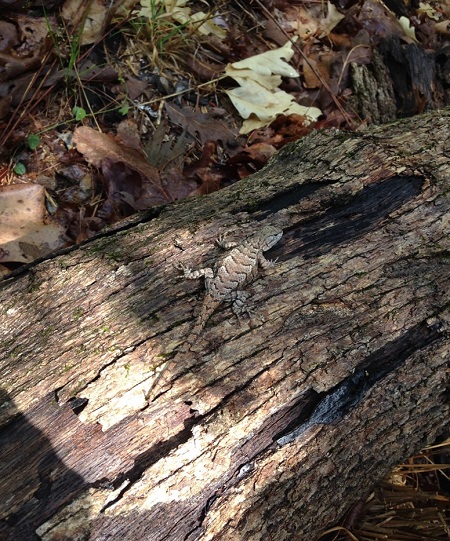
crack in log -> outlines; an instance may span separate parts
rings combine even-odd
[[[148,340],[148,338],[136,342],[133,346],[129,346],[121,352],[116,354],[116,356],[110,361],[102,365],[94,376],[83,384],[83,386],[78,389],[75,396],[68,398],[64,398],[63,401],[67,401],[70,406],[70,402],[84,400],[88,400],[76,395],[77,395],[87,389],[92,384],[101,379],[103,372],[109,367],[120,361],[120,359],[127,356],[131,352],[133,352]],[[61,393],[67,388],[72,386],[72,382],[68,381],[66,385],[59,387],[54,390],[55,400],[58,405],[61,400]],[[83,406],[81,410],[76,411],[76,408],[80,408],[77,402],[74,408],[71,404],[71,407],[77,416],[87,404],[87,401]]]
[[[293,441],[308,428],[314,425],[335,423],[344,417],[354,407],[360,402],[370,389],[389,374],[399,368],[410,355],[430,345],[442,336],[442,332],[439,321],[430,325],[426,322],[421,322],[409,330],[399,338],[390,342],[367,357],[353,374],[342,381],[327,393],[320,393],[313,397],[314,407],[308,406],[313,411],[311,416],[306,419],[303,410],[299,416],[299,424],[293,431],[291,425],[288,430],[274,436],[274,440],[280,445],[286,445]]]
[[[397,209],[420,194],[424,179],[416,176],[394,176],[394,177],[366,187],[349,201],[345,201],[339,207],[339,200],[334,201],[333,206],[319,217],[308,221],[298,229],[298,236],[302,241],[300,246],[290,253],[294,255],[301,252],[303,257],[307,259],[323,255],[332,249],[344,243],[349,243],[354,239],[361,237],[371,230],[379,226],[380,222]]]

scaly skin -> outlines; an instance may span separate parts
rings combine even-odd
[[[206,323],[218,306],[224,302],[233,302],[232,310],[238,317],[242,314],[249,311],[245,304],[248,294],[242,289],[258,276],[258,267],[267,268],[275,264],[264,257],[263,253],[273,247],[281,238],[283,233],[280,228],[272,226],[265,226],[257,233],[240,244],[227,242],[222,238],[218,239],[218,244],[225,249],[230,249],[227,255],[217,262],[214,269],[205,268],[195,271],[183,265],[178,266],[186,279],[196,279],[204,276],[206,292],[200,313],[187,339],[172,361],[165,363],[146,395],[147,401],[154,392],[162,376],[170,366],[175,366],[180,360],[181,355],[187,353],[198,338]]]

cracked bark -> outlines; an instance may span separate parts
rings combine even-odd
[[[410,119],[359,134],[335,132],[315,133],[281,151],[265,170],[221,192],[192,199],[133,218],[85,244],[31,266],[4,282],[0,294],[0,367],[3,381],[0,414],[0,535],[2,539],[252,540],[309,540],[331,524],[394,465],[444,433],[450,411],[448,389],[450,266],[449,211],[450,111]],[[282,218],[285,222],[285,237],[266,257],[279,257],[277,265],[250,285],[253,318],[236,323],[228,306],[221,307],[212,317],[195,347],[192,362],[169,370],[170,387],[149,404],[143,400],[157,369],[186,337],[203,296],[201,282],[181,281],[173,265],[178,262],[197,267],[209,265],[220,253],[212,241],[226,230],[234,240],[245,237],[261,225]]]

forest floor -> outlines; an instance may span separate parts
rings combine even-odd
[[[373,124],[443,107],[450,103],[450,6],[449,2],[407,3],[400,0],[339,0],[334,3],[319,1],[256,0],[245,2],[170,0],[113,0],[109,4],[100,0],[0,1],[0,276],[53,251],[88,239],[103,228],[134,213],[194,195],[207,194],[234,183],[262,168],[278,149],[316,129],[357,130]],[[450,480],[444,472],[450,445],[435,446],[402,465],[368,497],[361,494],[361,503],[328,539],[449,539]],[[377,108],[367,106],[360,75],[367,86],[375,85],[375,96],[385,90]]]

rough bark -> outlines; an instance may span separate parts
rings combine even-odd
[[[447,85],[445,77],[445,71],[440,66],[446,63],[443,59],[445,55],[434,55],[425,50],[420,44],[414,43],[404,44],[397,35],[381,39],[378,49],[372,51],[372,61],[368,64],[351,63],[350,69],[353,91],[349,99],[354,109],[361,118],[377,124],[392,121],[396,118],[413,115],[422,112],[443,108],[448,102],[445,89]],[[368,3],[366,7],[370,11],[373,5]]]
[[[445,430],[450,410],[448,387],[450,271],[449,206],[450,112],[445,111],[354,134],[338,132],[315,133],[283,149],[263,171],[219,193],[186,201],[136,217],[91,241],[31,267],[5,282],[0,292],[2,398],[0,444],[1,539],[234,540],[309,540],[329,525],[399,461],[436,439]],[[279,258],[277,265],[251,285],[253,316],[236,323],[228,306],[221,307],[210,320],[189,361],[170,371],[171,387],[147,405],[144,396],[157,370],[188,334],[203,294],[201,282],[181,281],[173,264],[206,265],[220,255],[212,240],[227,230],[235,240],[274,220],[285,221],[285,239],[266,256]]]

